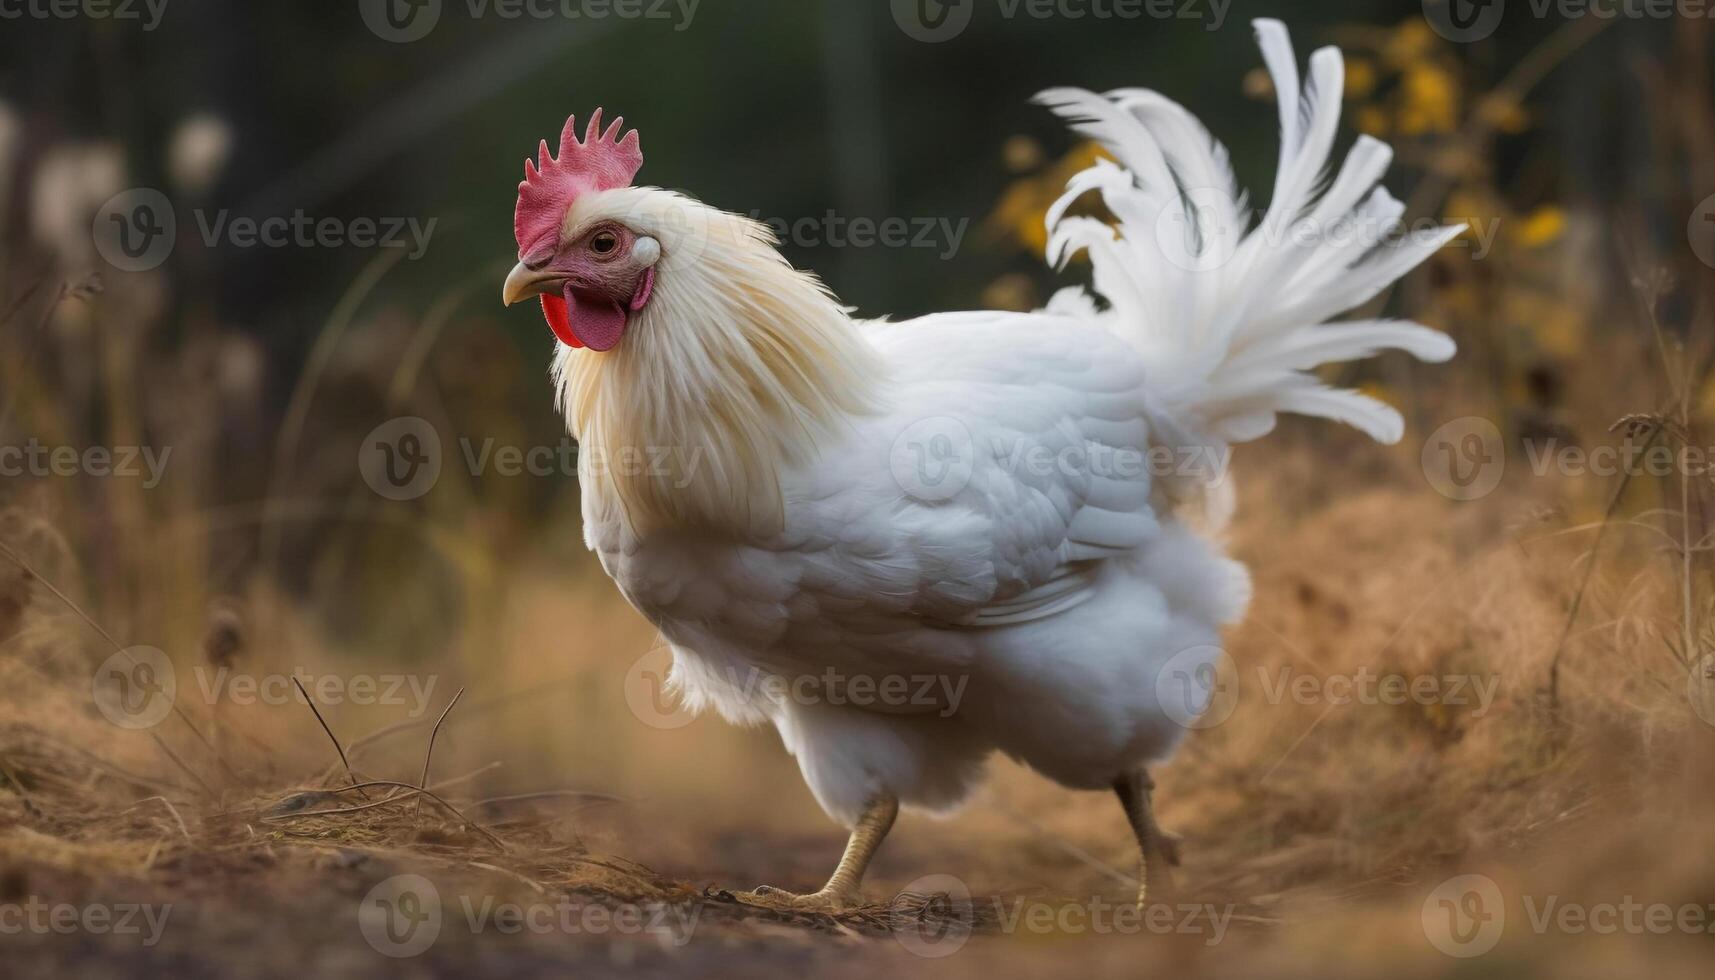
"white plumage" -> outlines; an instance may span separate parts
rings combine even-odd
[[[1282,153],[1272,200],[1254,227],[1220,144],[1185,110],[1154,92],[1051,90],[1039,98],[1113,155],[1077,176],[1049,214],[1051,262],[1088,252],[1096,295],[1072,287],[1038,313],[959,312],[897,323],[853,321],[813,279],[788,267],[761,225],[655,188],[623,188],[582,197],[566,216],[565,238],[612,219],[663,243],[653,298],[611,352],[560,348],[555,368],[570,426],[591,465],[583,473],[587,540],[630,602],[658,626],[674,651],[673,679],[687,701],[737,722],[774,724],[823,809],[849,826],[878,795],[936,811],[961,803],[996,749],[1071,788],[1105,788],[1171,753],[1185,729],[1165,705],[1204,695],[1193,679],[1249,601],[1249,578],[1209,534],[1223,502],[1204,464],[1269,431],[1281,411],[1337,419],[1387,442],[1403,434],[1396,411],[1359,393],[1326,386],[1314,368],[1395,348],[1435,362],[1453,355],[1448,337],[1416,324],[1376,321],[1324,325],[1329,318],[1368,300],[1460,231],[1397,237],[1401,205],[1375,184],[1390,159],[1387,146],[1364,137],[1322,191],[1342,90],[1342,58],[1332,47],[1313,54],[1304,91],[1284,27],[1259,20],[1256,32],[1279,95]],[[901,698],[855,696],[854,679],[942,678]],[[671,449],[677,467],[615,466],[626,449]],[[1096,191],[1119,224],[1066,214],[1074,199]]]

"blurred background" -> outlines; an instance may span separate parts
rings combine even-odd
[[[546,374],[552,339],[535,309],[500,307],[521,161],[567,117],[602,105],[640,130],[647,161],[639,178],[775,224],[785,253],[867,317],[977,308],[1033,309],[1086,268],[1045,269],[1042,212],[1095,153],[1028,100],[1049,85],[1155,88],[1186,106],[1228,145],[1241,183],[1266,200],[1279,134],[1249,20],[1282,17],[1300,51],[1337,43],[1348,57],[1340,147],[1365,132],[1394,144],[1398,160],[1385,182],[1417,219],[1469,222],[1468,233],[1371,308],[1449,331],[1462,354],[1432,369],[1387,359],[1350,377],[1406,412],[1406,442],[1381,448],[1327,425],[1294,424],[1240,455],[1235,551],[1257,571],[1258,606],[1231,646],[1239,662],[1325,672],[1374,665],[1500,677],[1504,701],[1493,714],[1265,704],[1206,734],[1160,777],[1163,820],[1189,837],[1188,891],[1239,910],[1231,962],[1313,965],[1334,941],[1423,976],[1452,970],[1418,925],[1423,893],[1451,874],[1483,870],[1509,894],[1647,892],[1678,903],[1715,899],[1715,881],[1676,850],[1706,842],[1712,701],[1697,681],[1709,644],[1707,464],[1644,476],[1529,466],[1539,447],[1695,446],[1715,402],[1705,375],[1715,238],[1715,126],[1707,18],[1646,4],[1175,1],[1171,3],[888,0],[393,0],[281,6],[186,0],[32,1],[0,5],[0,444],[0,661],[12,717],[0,722],[1,900],[41,892],[172,895],[183,905],[252,893],[271,928],[215,916],[167,937],[181,967],[215,969],[228,945],[269,964],[316,936],[331,969],[373,962],[349,911],[379,868],[502,867],[505,881],[622,896],[817,880],[840,847],[773,735],[683,716],[659,686],[667,658],[581,546],[576,475]],[[908,816],[884,853],[874,890],[890,894],[924,873],[956,874],[975,891],[1126,895],[1130,844],[1117,808],[1002,765],[994,789],[951,825]],[[341,776],[417,781],[427,748],[437,773],[531,842],[509,860],[459,854],[472,834],[406,823],[266,830],[282,796]],[[627,950],[626,965],[715,970],[742,956],[822,964],[840,931],[719,919],[720,950]],[[1623,936],[1592,962],[1587,938],[1528,931],[1487,965],[1637,963],[1695,971],[1708,938]],[[134,647],[160,652],[179,689],[171,716],[126,726],[100,705],[102,666]],[[607,941],[490,950],[467,937],[413,963],[610,964]],[[1473,432],[1508,465],[1480,495],[1450,486],[1429,461]],[[1105,966],[1190,957],[1183,943],[1142,953],[1058,936],[1033,956]],[[433,444],[429,474],[408,488],[377,481],[376,436]],[[130,971],[132,950],[56,935],[39,944],[46,962]],[[244,698],[233,676],[331,680],[317,714],[287,690]],[[1003,955],[977,943],[954,966],[986,971]],[[1628,826],[1642,793],[1667,824]],[[358,696],[358,680],[399,683],[400,697]],[[459,690],[467,692],[432,742],[427,733]]]

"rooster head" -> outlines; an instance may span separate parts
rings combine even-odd
[[[580,137],[576,120],[567,120],[556,158],[545,141],[535,162],[527,162],[514,216],[519,262],[506,279],[503,296],[508,305],[537,295],[558,341],[551,372],[568,430],[578,441],[588,511],[619,515],[635,530],[658,523],[729,527],[771,524],[782,514],[778,474],[788,462],[806,459],[853,415],[876,410],[884,365],[832,294],[813,275],[796,269],[781,255],[773,229],[749,216],[719,209],[676,191],[632,184],[643,162],[637,134],[615,122],[604,131],[599,109]],[[682,447],[690,460],[719,456],[719,465],[679,468],[607,466],[584,470],[582,463],[660,447]]]
[[[661,241],[616,219],[577,205],[605,193],[630,186],[643,162],[637,131],[622,132],[622,117],[603,130],[601,108],[592,114],[582,140],[577,136],[576,116],[566,119],[556,157],[542,140],[536,161],[525,160],[525,178],[519,185],[514,220],[519,262],[506,279],[502,296],[507,305],[538,294],[545,317],[558,340],[569,346],[607,352],[619,343],[631,319],[646,308],[654,292],[656,268],[662,254]]]

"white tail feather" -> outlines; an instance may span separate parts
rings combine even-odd
[[[1303,89],[1288,32],[1277,20],[1257,20],[1256,36],[1277,93],[1282,148],[1273,197],[1254,229],[1224,148],[1187,110],[1153,91],[1126,88],[1103,95],[1076,89],[1050,89],[1036,98],[1114,155],[1075,176],[1048,213],[1049,261],[1059,267],[1080,250],[1091,256],[1095,291],[1108,305],[1100,311],[1081,290],[1061,291],[1049,309],[1096,316],[1140,349],[1157,380],[1151,390],[1175,423],[1226,443],[1248,441],[1273,430],[1277,413],[1288,412],[1343,421],[1386,443],[1400,439],[1404,424],[1396,410],[1359,392],[1330,388],[1312,374],[1317,367],[1400,349],[1431,363],[1452,358],[1455,344],[1442,333],[1416,324],[1384,320],[1328,324],[1328,320],[1371,299],[1463,231],[1463,226],[1437,228],[1424,234],[1396,235],[1404,207],[1377,184],[1392,159],[1392,150],[1379,140],[1361,136],[1330,183],[1327,170],[1343,93],[1344,65],[1337,48],[1314,51]],[[1098,191],[1118,225],[1066,213],[1079,196]]]

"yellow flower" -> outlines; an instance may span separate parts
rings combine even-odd
[[[1010,239],[1038,255],[1045,252],[1047,241],[1044,217],[1049,205],[1064,192],[1065,186],[1072,176],[1092,165],[1102,154],[1098,144],[1087,142],[1075,147],[1064,157],[1040,173],[1018,179],[1008,186],[986,223],[991,232]]]
[[[1371,94],[1375,89],[1377,77],[1373,63],[1363,58],[1352,58],[1346,66],[1345,85],[1345,96],[1350,99],[1362,99]]]
[[[1402,77],[1402,106],[1399,119],[1401,132],[1412,135],[1453,131],[1457,125],[1458,111],[1458,95],[1456,83],[1444,69],[1429,65],[1417,65],[1406,71]]]
[[[1526,248],[1537,248],[1551,243],[1559,238],[1564,232],[1566,224],[1565,213],[1557,206],[1544,206],[1534,211],[1513,228],[1512,235],[1519,244]]]
[[[1353,118],[1355,125],[1359,131],[1374,137],[1385,137],[1389,131],[1390,121],[1388,114],[1382,108],[1372,105],[1366,105],[1358,108]]]
[[[1424,19],[1414,17],[1401,23],[1381,50],[1382,59],[1391,67],[1404,70],[1421,62],[1430,56],[1437,40]]]

